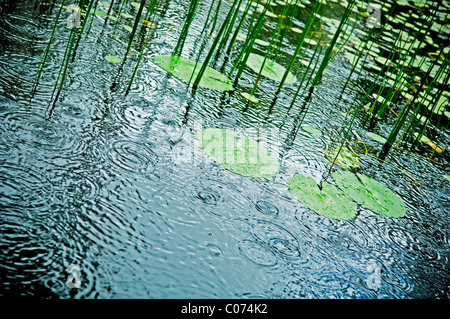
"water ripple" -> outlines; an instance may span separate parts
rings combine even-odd
[[[255,220],[250,220],[248,223],[250,227],[250,231],[258,241],[268,249],[273,252],[279,257],[290,263],[299,263],[301,255],[300,254],[298,238],[286,229],[272,222],[257,219]]]
[[[238,244],[239,251],[245,258],[254,263],[258,266],[265,267],[275,267],[277,264],[277,258],[275,254],[264,245],[258,241],[248,240],[241,240]]]
[[[0,180],[2,181],[0,184],[0,203],[3,211],[14,207],[24,209],[30,211],[45,211],[48,204],[48,195],[52,193],[52,186],[46,175],[37,170],[35,170],[30,167],[25,167],[19,163],[3,162],[0,168]]]
[[[244,215],[248,216],[254,214],[254,210],[250,199],[235,186],[217,178],[199,178],[194,178],[186,179],[178,184],[179,190],[186,194],[188,199],[186,203],[189,208],[198,213],[205,214],[204,216],[212,216],[222,218],[239,218]],[[183,185],[188,186],[190,187],[183,187]],[[180,196],[182,199],[184,196]]]
[[[138,141],[122,140],[112,140],[109,144],[106,158],[112,166],[122,172],[125,171],[143,174],[145,176],[150,176],[153,170],[155,165],[158,161],[158,156],[152,151],[151,146],[147,143]]]

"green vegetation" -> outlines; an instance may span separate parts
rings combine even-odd
[[[276,157],[265,147],[259,143],[245,136],[239,136],[232,132],[220,129],[211,128],[200,131],[197,136],[202,148],[215,162],[231,172],[247,177],[258,178],[267,178],[275,176],[278,172],[280,168]]]
[[[340,220],[354,218],[356,211],[352,199],[372,211],[390,217],[403,217],[407,210],[394,194],[384,186],[359,172],[355,174],[341,170],[335,171],[335,166],[356,171],[360,170],[360,159],[370,154],[366,144],[370,144],[371,152],[379,152],[377,159],[384,164],[392,149],[402,152],[405,147],[413,155],[418,147],[430,163],[433,159],[449,151],[445,144],[449,122],[450,107],[449,98],[450,63],[449,49],[442,44],[449,39],[448,13],[435,1],[373,1],[370,6],[377,9],[381,20],[371,24],[366,21],[373,18],[365,1],[349,0],[339,4],[334,1],[210,0],[205,15],[197,14],[204,2],[200,0],[193,0],[186,4],[186,13],[179,30],[166,25],[161,27],[154,23],[170,2],[157,0],[139,1],[80,1],[71,7],[57,0],[58,9],[48,44],[37,67],[33,95],[44,71],[54,39],[60,31],[67,41],[49,107],[49,118],[58,99],[81,39],[86,36],[85,27],[89,25],[88,33],[96,23],[101,31],[117,39],[125,55],[121,58],[108,52],[103,59],[112,64],[118,64],[118,77],[122,76],[122,69],[133,62],[134,68],[125,93],[131,92],[142,59],[147,58],[165,72],[196,92],[199,88],[223,92],[223,96],[245,98],[244,113],[252,107],[267,107],[269,117],[276,107],[286,108],[294,118],[294,127],[288,139],[291,146],[300,127],[315,138],[324,137],[323,128],[303,125],[303,121],[315,107],[314,95],[320,95],[323,88],[331,84],[342,88],[340,96],[334,99],[336,109],[346,108],[336,136],[330,136],[331,140],[323,157],[329,161],[328,174],[320,188],[311,178],[297,174],[288,179],[287,186],[296,197],[308,207],[321,215]],[[277,175],[280,168],[276,157],[257,142],[217,128],[209,128],[198,132],[198,138],[204,151],[218,164],[239,175],[256,178],[269,178]],[[164,53],[148,49],[153,39],[152,33],[164,29],[161,34],[173,34],[176,39]],[[341,83],[327,75],[327,69],[334,63],[342,63],[349,72]],[[62,32],[58,27],[65,11],[80,14],[81,24],[69,26]],[[187,38],[194,34],[193,27],[197,23],[201,30],[194,50],[186,45]],[[356,136],[366,150],[357,155],[352,148],[351,136]],[[272,84],[274,91],[258,90],[262,82]],[[355,123],[362,123],[364,134],[358,135],[354,129]],[[329,176],[334,178],[340,190],[328,182]],[[350,101],[342,100],[345,95],[351,96]],[[107,22],[112,26],[112,31],[106,28]],[[377,130],[382,123],[385,130]]]

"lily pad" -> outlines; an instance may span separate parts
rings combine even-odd
[[[198,132],[197,137],[204,152],[214,160],[215,162],[233,173],[247,177],[258,178],[269,178],[275,176],[278,172],[280,167],[277,158],[269,150],[259,143],[246,137],[239,137],[234,133],[226,130],[214,128],[209,128]]]
[[[281,81],[287,69],[276,62],[270,59],[266,59],[261,74],[266,77],[276,81]],[[254,72],[259,73],[262,65],[264,61],[264,57],[253,53],[251,53],[247,61],[247,66],[251,68]],[[295,83],[296,79],[294,75],[290,72],[289,72],[285,82],[288,83]]]
[[[339,153],[339,154],[335,162],[335,164],[336,164],[344,168],[358,168],[359,166],[359,161],[355,153],[349,150],[350,149],[343,148]],[[332,163],[334,160],[339,149],[339,148],[331,150],[326,154],[325,153],[325,158]]]
[[[191,82],[195,81],[197,75],[202,67],[202,63],[197,63],[186,58],[169,55],[159,55],[154,57],[154,61],[158,66],[179,79],[187,82]],[[221,73],[209,67],[207,67],[199,84],[199,86],[220,91],[229,91],[233,89],[230,79]]]
[[[326,182],[322,184],[322,189],[319,189],[319,187],[313,178],[299,174],[295,174],[287,179],[287,186],[294,196],[307,207],[320,215],[329,218],[339,220],[347,220],[357,216],[356,204],[347,197],[341,190]]]
[[[398,218],[406,215],[406,208],[402,200],[391,190],[385,186],[373,179],[364,175],[357,173],[356,175],[348,171],[338,171],[333,174],[333,177],[339,187],[346,195],[354,200],[361,205],[376,213],[393,218]]]
[[[120,63],[122,61],[119,57],[112,55],[107,55],[109,56],[105,56],[105,60],[111,63]]]

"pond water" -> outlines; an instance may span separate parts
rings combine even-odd
[[[52,96],[70,32],[66,25],[67,11],[60,19],[39,84],[33,94],[35,74],[51,35],[58,6],[32,1],[0,1],[0,238],[1,296],[24,295],[48,298],[450,298],[450,183],[442,176],[450,174],[448,151],[438,154],[428,163],[430,149],[420,145],[414,152],[393,148],[383,162],[377,159],[382,145],[366,136],[368,117],[362,113],[355,121],[353,129],[366,142],[367,156],[360,142],[351,144],[359,159],[358,171],[379,181],[399,195],[408,210],[406,216],[394,219],[379,215],[359,205],[357,217],[343,222],[318,215],[299,202],[286,187],[287,178],[296,173],[312,176],[318,183],[327,175],[331,164],[322,154],[349,118],[342,115],[351,109],[353,101],[362,98],[355,88],[366,88],[375,75],[367,72],[338,99],[351,67],[340,55],[326,68],[321,81],[309,99],[310,106],[302,124],[318,128],[323,134],[312,134],[299,127],[306,95],[302,93],[293,107],[289,107],[297,87],[286,83],[273,105],[277,82],[262,78],[255,92],[260,103],[248,105],[240,93],[251,91],[256,74],[246,67],[235,91],[229,93],[200,88],[193,94],[189,86],[155,65],[150,58],[157,54],[172,54],[189,8],[189,1],[162,0],[153,20],[156,24],[130,92],[125,93],[137,59],[137,51],[133,51],[123,67],[105,60],[108,55],[123,57],[129,33],[121,24],[103,24],[104,17],[97,15],[79,43],[74,60],[69,65],[63,89],[56,103],[52,104]],[[278,156],[280,171],[272,178],[247,178],[226,170],[204,154],[195,137],[200,129],[217,127],[248,135],[259,134],[263,143]],[[183,56],[195,60],[199,53],[204,58],[214,37],[199,37],[212,1],[200,1],[183,49]],[[228,74],[243,43],[238,41],[230,57],[221,56],[209,65]],[[295,49],[295,35],[284,38],[278,62],[286,65]],[[386,137],[395,119],[387,116],[372,130]],[[344,7],[331,3],[321,14],[339,20]],[[277,22],[268,18],[260,33],[268,42]],[[222,1],[214,36],[230,8],[230,1]],[[295,20],[295,26],[304,27],[312,3]],[[126,13],[136,14],[137,9],[125,2]],[[264,55],[266,48],[256,44],[253,51]],[[142,43],[145,33],[137,32],[135,42]],[[448,130],[441,143],[450,146]],[[70,282],[80,285],[70,289]]]

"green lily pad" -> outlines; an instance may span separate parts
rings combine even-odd
[[[221,129],[213,128],[209,128],[198,132],[197,137],[204,152],[214,160],[215,162],[233,173],[247,177],[260,178],[267,178],[275,176],[278,172],[280,167],[277,158],[269,150],[259,143],[246,137],[240,138],[240,147],[238,144],[238,137],[235,133]]]
[[[154,57],[155,64],[169,73],[183,81],[190,82],[195,81],[196,77],[202,66],[202,62],[196,65],[196,62],[186,58],[169,55],[159,55]],[[214,69],[207,67],[199,84],[199,86],[220,91],[229,91],[234,89],[229,78]]]
[[[358,168],[359,166],[359,161],[355,153],[349,150],[350,149],[342,148],[335,162],[335,164],[336,164],[344,168]],[[335,148],[337,149],[330,150],[326,155],[325,153],[325,157],[331,164],[334,160],[339,149],[340,148]]]
[[[276,81],[281,81],[287,69],[276,62],[270,59],[266,59],[261,74],[266,77]],[[247,66],[253,70],[254,72],[259,73],[262,65],[264,61],[264,57],[253,53],[251,53],[247,61]],[[294,75],[290,72],[289,72],[285,82],[288,83],[295,83],[296,79]]]
[[[111,63],[120,63],[122,61],[119,57],[112,55],[107,55],[109,56],[105,56],[105,60]]]
[[[348,171],[336,171],[333,175],[334,180],[346,195],[354,200],[361,205],[376,213],[393,218],[398,218],[406,215],[406,208],[402,200],[391,190],[385,186],[373,179],[364,175],[357,173],[356,175]]]
[[[320,190],[314,179],[310,177],[297,174],[295,174],[288,178],[286,183],[288,188],[295,197],[307,207],[322,216],[333,219],[340,220],[347,220],[357,216],[356,204],[347,197],[341,190],[326,182],[322,184],[322,189]]]

